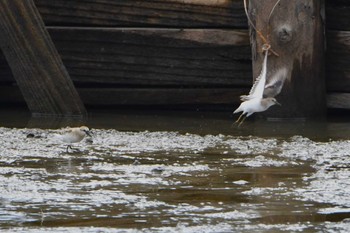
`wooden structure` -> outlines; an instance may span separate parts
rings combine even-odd
[[[300,118],[325,116],[326,110],[325,74],[324,61],[325,52],[324,13],[324,0],[296,0],[292,1],[260,0],[250,0],[249,9],[249,14],[255,29],[251,27],[251,35],[253,66],[253,76],[256,77],[260,74],[263,57],[261,49],[264,43],[268,43],[271,47],[272,52],[268,59],[267,87],[272,85],[270,92],[273,97],[277,94],[276,98],[282,103],[282,108],[272,108],[271,110],[264,112],[264,115],[282,118]]]
[[[350,109],[350,18],[348,14],[350,10],[350,1],[340,0],[335,0],[331,1],[326,1],[327,39],[326,73],[328,97],[327,102],[329,107],[344,109]]]
[[[18,85],[31,112],[35,115],[46,115],[85,116],[86,111],[75,88],[47,31],[39,13],[36,8],[32,0],[23,1],[21,0],[4,0],[0,2],[0,27],[2,32],[0,35],[0,46],[10,66]]]
[[[151,0],[147,1],[139,0],[132,1],[122,0],[59,0],[53,1],[33,0],[45,23],[46,27],[81,98],[86,106],[120,106],[130,105],[159,107],[171,105],[175,106],[212,105],[229,106],[232,111],[239,102],[239,95],[247,93],[252,84],[252,63],[247,20],[244,12],[242,0],[221,0],[217,1],[199,0]],[[327,22],[326,85],[328,105],[331,108],[350,108],[350,98],[349,45],[350,31],[347,13],[350,9],[350,3],[342,0],[326,1],[326,16]],[[0,54],[0,104],[16,104],[25,103],[4,56]]]

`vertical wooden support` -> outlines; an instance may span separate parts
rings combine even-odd
[[[30,110],[35,115],[42,114],[46,115],[85,116],[86,112],[85,108],[75,88],[47,31],[39,13],[32,0],[0,0],[0,46],[12,70],[14,76]]]
[[[325,54],[324,13],[324,0],[280,0],[276,6],[277,0],[249,0],[249,8],[248,12],[257,30],[261,32],[268,41],[272,48],[280,56],[272,55],[269,56],[268,63],[267,86],[272,83],[277,79],[279,80],[270,90],[266,89],[264,94],[273,95],[278,91],[278,86],[282,87],[281,92],[275,97],[282,105],[282,107],[273,107],[264,113],[267,117],[278,118],[305,118],[324,117],[326,112],[324,58]],[[251,37],[253,64],[253,73],[255,78],[260,74],[263,57],[261,49],[264,42],[255,30],[251,28]]]

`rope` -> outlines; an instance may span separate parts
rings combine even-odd
[[[247,0],[244,0],[244,8],[248,21],[251,26],[257,33],[259,37],[260,37],[263,42],[262,50],[266,51],[269,50],[274,54],[274,55],[279,56],[278,53],[277,53],[271,49],[271,46],[268,39],[262,34],[260,30],[257,30],[257,29],[253,23],[250,17],[249,16],[247,8]],[[277,0],[270,12],[268,19],[268,27],[270,24],[270,19],[277,5],[278,5],[281,0]],[[267,50],[266,48],[267,44],[269,46]]]

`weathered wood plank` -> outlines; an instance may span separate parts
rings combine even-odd
[[[172,29],[129,29],[59,28],[49,28],[50,34],[73,80],[77,83],[107,83],[121,85],[151,85],[160,86],[167,85],[180,86],[216,85],[220,86],[235,85],[246,85],[250,82],[251,66],[248,36],[246,31],[222,30],[211,29],[213,30],[190,29],[186,30]]]
[[[72,79],[76,83],[100,83],[124,85],[183,85],[187,86],[200,85],[250,85],[251,69],[251,61],[248,34],[246,30],[194,29],[110,29],[49,27],[48,30],[64,62]],[[8,82],[12,80],[5,65],[0,71],[0,81]],[[2,60],[0,55],[0,65]]]
[[[183,88],[185,89],[177,88],[158,88],[154,89],[150,88],[78,88],[78,91],[85,105],[94,106],[132,105],[185,105],[208,104],[238,104],[239,96],[248,90],[244,88]],[[17,86],[9,87],[0,86],[0,103],[13,104],[20,104],[25,102]]]
[[[58,45],[58,52],[65,58],[64,62],[76,84],[101,83],[127,85],[178,85],[205,85],[204,80],[208,78],[212,85],[238,85],[249,86],[251,82],[251,64],[248,43],[248,35],[246,31],[207,30],[181,30],[183,38],[190,35],[202,38],[196,48],[191,48],[198,52],[187,53],[190,49],[176,50],[175,46],[173,49],[158,48],[150,49],[148,45],[143,49],[131,44],[145,39],[141,36],[137,39],[128,39],[131,33],[119,29],[124,41],[112,42],[113,34],[117,35],[116,29],[110,31],[102,29],[98,29],[89,36],[91,28],[78,37],[79,29],[49,27],[52,38]],[[350,31],[327,31],[327,56],[326,69],[327,91],[350,92]],[[15,82],[12,73],[5,60],[4,56],[0,52],[0,83],[6,83]],[[219,52],[211,48],[214,43],[229,44],[231,52],[226,51],[226,47]],[[176,44],[181,39],[169,38],[168,43],[164,36],[162,44]],[[197,57],[201,67],[195,66],[187,62],[191,60],[195,61]],[[127,50],[129,54],[121,53],[121,49]],[[168,62],[168,66],[163,67],[159,65]],[[69,42],[70,37],[78,39]],[[140,33],[144,33],[148,30],[142,29]],[[103,42],[105,38],[109,38],[108,42]],[[169,64],[178,64],[170,68]],[[82,42],[79,39],[89,38]],[[204,43],[205,38],[212,38],[206,39],[208,43]],[[61,35],[68,35],[63,39]],[[220,72],[219,67],[225,70]],[[160,50],[164,56],[159,55]],[[166,70],[163,74],[159,71]],[[154,37],[158,37],[156,31]],[[194,74],[190,75],[191,69]],[[198,57],[202,53],[202,58]],[[223,78],[224,73],[227,78]],[[209,78],[211,74],[214,78]]]
[[[52,41],[32,0],[23,1],[19,0],[4,0],[0,2],[0,28],[2,32],[0,35],[0,46],[8,62],[25,99],[29,109],[34,114],[67,115],[86,115],[86,111],[72,82]]]
[[[274,8],[276,0],[250,0],[249,10],[256,28],[261,31],[266,38],[270,38],[268,42],[273,50],[280,56],[270,55],[268,61],[267,85],[271,82],[275,83],[272,97],[274,95],[283,106],[279,108],[273,108],[263,114],[270,116],[284,118],[297,118],[320,117],[326,114],[325,83],[324,60],[324,26],[322,17],[321,17],[324,5],[324,0],[306,0],[282,1]],[[253,31],[251,39],[252,43],[253,53],[253,70],[254,77],[258,77],[261,71],[263,56],[260,52],[262,47],[265,42]],[[279,82],[274,82],[270,79],[275,76],[278,78]],[[278,86],[282,86],[282,91],[278,94]],[[272,8],[274,10],[271,15]]]
[[[345,31],[346,30],[350,30],[350,19],[349,15],[350,9],[350,1],[348,0],[329,0],[327,1],[326,2],[326,15],[327,27],[328,29],[337,30],[341,30]]]
[[[41,0],[34,0],[47,25],[56,26],[99,26],[118,27],[122,26],[129,27],[179,27],[183,28],[204,27],[239,28],[246,28],[247,24],[243,9],[242,0],[220,0],[216,1],[210,0],[146,0],[81,0],[57,0],[53,1]]]
[[[327,38],[327,59],[326,57],[327,63],[326,71],[327,77],[327,87],[329,91],[344,92],[350,92],[350,31],[328,31]]]
[[[156,89],[142,88],[135,88],[131,89],[127,88],[120,88],[116,89],[114,88],[102,89],[80,88],[78,90],[84,102],[89,105],[101,106],[106,105],[184,105],[209,104],[233,104],[237,102],[239,95],[244,94],[244,89],[234,88],[187,88],[183,89],[179,88],[160,88]],[[105,100],[101,103],[101,99]]]
[[[209,0],[190,0],[186,1],[180,0],[150,0],[146,1],[112,0],[57,0],[53,1],[41,0],[34,0],[47,25],[56,26],[99,26],[118,27],[123,26],[130,27],[181,27],[185,28],[194,27],[208,27],[247,28],[247,22],[243,8],[242,0],[221,0],[217,1]],[[326,2],[326,10],[327,28],[339,30],[350,30],[350,18],[348,14],[350,11],[350,2],[347,0],[332,0]]]
[[[92,107],[100,106],[104,107],[121,105],[120,106],[130,106],[134,105],[145,106],[151,105],[155,106],[164,105],[207,105],[212,105],[221,104],[225,105],[229,104],[233,106],[239,106],[239,96],[246,93],[249,89],[245,88],[188,88],[184,89],[172,88],[159,88],[155,89],[145,88],[78,88],[78,91],[85,105]],[[0,86],[0,104],[5,105],[25,104],[22,94],[17,86]],[[329,93],[327,96],[327,108],[333,108],[350,109],[350,93]]]
[[[329,108],[346,109],[350,109],[350,93],[329,93],[331,94],[327,95],[327,107]]]

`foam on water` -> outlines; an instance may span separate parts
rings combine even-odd
[[[315,230],[350,229],[349,224],[344,220],[341,225],[336,226],[326,221],[313,221],[313,217],[318,218],[324,216],[349,213],[350,203],[350,142],[346,140],[322,142],[317,142],[301,136],[296,136],[285,139],[215,135],[182,134],[177,132],[124,132],[115,130],[92,129],[94,134],[92,143],[85,140],[73,146],[80,152],[66,153],[66,145],[60,143],[52,137],[57,130],[0,128],[0,224],[13,232],[41,232],[36,226],[45,226],[45,232],[77,231],[86,232],[104,231],[109,232],[179,232],[231,232],[236,230],[243,232],[258,232],[262,229],[269,231],[284,228],[292,231]],[[65,228],[65,224],[71,223],[79,225],[83,218],[87,221],[95,219],[97,224],[91,228],[81,227]],[[297,218],[304,219],[291,224],[286,222]],[[109,223],[109,228],[98,227]],[[282,216],[288,213],[284,222]],[[130,225],[122,225],[127,221]]]

